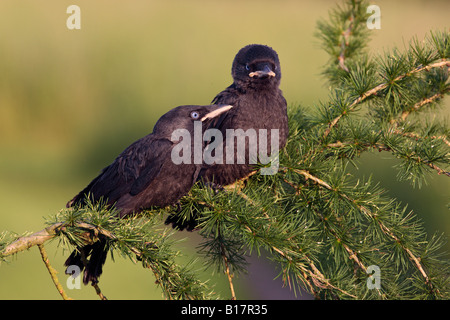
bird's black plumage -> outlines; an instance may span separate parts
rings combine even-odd
[[[279,129],[279,149],[283,148],[287,142],[288,130],[287,103],[279,87],[281,76],[280,62],[276,52],[268,46],[254,44],[243,47],[237,54],[233,62],[232,69],[233,83],[213,99],[213,104],[228,104],[233,105],[233,109],[222,117],[219,128],[225,137],[227,129],[241,129],[245,131],[249,129],[267,129],[267,150],[271,150],[270,130]],[[224,164],[203,165],[199,178],[223,186],[233,183],[237,180],[245,177],[253,171],[254,167],[249,162],[248,154],[249,144],[245,146],[246,160],[244,164],[239,164],[236,158],[233,164]],[[224,157],[226,157],[226,145],[230,142],[224,139]],[[234,156],[237,156],[237,144],[234,143]]]
[[[178,129],[185,129],[194,137],[194,121],[201,122],[202,132],[207,128],[211,127],[211,123],[217,120],[219,115],[229,110],[232,106],[207,105],[209,106],[182,106],[172,109],[161,117],[154,126],[153,132],[130,145],[85,188],[70,201],[66,206],[84,205],[88,199],[94,203],[103,199],[109,205],[114,205],[121,217],[138,212],[153,206],[162,207],[176,203],[181,197],[187,193],[196,181],[202,164],[194,162],[194,142],[190,143],[191,151],[191,160],[187,163],[175,164],[172,158],[172,150],[184,139],[176,138],[172,141],[172,134]],[[106,258],[107,250],[106,240],[101,238],[97,242],[74,251],[64,265],[77,265],[82,270],[84,266],[83,259],[91,255],[85,270],[83,280],[85,284],[89,282],[96,282]]]
[[[224,138],[223,147],[223,158],[226,159],[227,145],[231,142],[226,140],[226,130],[231,129],[241,129],[245,132],[249,129],[253,129],[259,132],[260,129],[267,129],[267,151],[271,151],[271,135],[270,130],[277,129],[279,134],[278,146],[280,150],[285,146],[289,132],[286,101],[279,87],[281,76],[280,62],[276,51],[265,45],[254,44],[243,47],[235,56],[232,66],[233,83],[213,99],[212,104],[228,104],[234,106],[231,110],[220,117],[217,127],[222,133]],[[208,185],[225,186],[233,183],[238,180],[246,177],[255,170],[255,166],[249,162],[249,141],[245,147],[245,160],[243,164],[237,161],[237,141],[234,141],[234,161],[227,163],[203,164],[198,178]],[[177,229],[192,229],[196,227],[195,215],[189,220],[180,220],[175,213],[167,217],[166,224],[170,223]],[[257,149],[259,150],[259,139]]]

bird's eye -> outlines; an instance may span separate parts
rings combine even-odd
[[[250,66],[247,64],[246,63],[245,68],[248,72],[250,70]]]
[[[196,111],[192,111],[190,115],[192,119],[198,119],[199,117],[199,113]]]

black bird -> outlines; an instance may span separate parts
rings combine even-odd
[[[194,163],[194,141],[190,141],[191,155],[188,163],[177,164],[173,161],[172,150],[182,142],[188,142],[173,135],[176,129],[186,129],[192,138],[194,134],[194,124],[197,120],[203,133],[220,115],[230,110],[232,106],[217,105],[197,106],[191,105],[187,106],[180,106],[169,111],[160,118],[155,125],[152,133],[140,139],[129,146],[84,189],[66,204],[68,208],[78,205],[85,205],[88,199],[94,203],[102,199],[118,210],[120,217],[139,212],[150,207],[163,207],[174,204],[189,191],[197,179],[202,163]],[[85,284],[89,282],[96,283],[102,271],[102,267],[106,259],[108,248],[106,240],[100,237],[99,241],[76,250],[72,253],[65,263],[66,266],[77,265],[82,271],[85,266],[82,260],[90,256],[82,279]]]
[[[216,126],[221,131],[224,138],[223,149],[223,158],[226,159],[226,146],[231,142],[226,139],[226,129],[241,129],[245,132],[249,129],[255,129],[257,133],[259,129],[267,129],[267,151],[271,151],[271,129],[279,129],[279,150],[285,146],[289,132],[286,101],[279,87],[281,76],[280,63],[277,53],[271,47],[257,44],[251,44],[240,49],[233,61],[232,70],[233,83],[213,99],[212,104],[228,104],[234,106],[231,110],[220,117]],[[219,189],[223,186],[231,184],[238,180],[246,177],[255,170],[255,166],[250,163],[249,152],[250,145],[248,141],[245,146],[245,160],[243,164],[237,161],[238,150],[237,139],[234,139],[234,161],[230,164],[225,163],[204,164],[198,177],[207,185]],[[181,230],[186,229],[191,230],[196,227],[195,213],[190,221],[179,219],[175,213],[166,218],[166,225],[171,223],[173,227]]]
[[[244,47],[237,54],[232,65],[232,75],[234,82],[227,88],[216,96],[213,100],[212,104],[228,104],[234,106],[230,112],[223,114],[218,127],[226,138],[226,129],[241,129],[245,131],[254,128],[257,132],[261,129],[267,129],[266,141],[268,142],[267,150],[271,150],[270,130],[279,129],[279,150],[285,146],[288,135],[287,103],[279,87],[281,76],[280,63],[277,53],[271,48],[264,45],[253,44]],[[234,160],[232,164],[216,164],[210,165],[204,164],[199,177],[205,181],[212,182],[221,186],[225,186],[249,175],[255,168],[249,162],[249,150],[250,146],[248,142],[245,147],[246,160],[244,164],[239,164],[237,160],[237,141],[234,141]],[[226,145],[231,142],[224,139],[224,159],[226,156]],[[260,141],[258,139],[258,151]]]

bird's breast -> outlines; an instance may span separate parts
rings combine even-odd
[[[244,96],[239,100],[235,109],[236,116],[232,118],[237,122],[235,125],[241,125],[242,129],[251,128],[258,129],[262,128],[267,129],[273,129],[277,128],[280,129],[286,125],[287,110],[286,103],[283,97],[273,94],[251,93]]]

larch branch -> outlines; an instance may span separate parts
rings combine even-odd
[[[344,71],[349,72],[349,68],[345,65],[346,53],[347,46],[349,45],[349,39],[352,32],[354,21],[354,17],[353,12],[352,12],[349,18],[349,25],[347,29],[342,32],[342,38],[343,36],[341,43],[340,53],[338,57],[339,67],[344,70]]]
[[[343,198],[352,203],[362,212],[367,216],[373,220],[377,221],[381,229],[385,234],[389,236],[395,241],[400,244],[403,249],[408,255],[411,261],[415,264],[417,268],[424,278],[427,284],[430,285],[429,278],[421,263],[419,258],[414,255],[411,250],[401,243],[400,239],[386,226],[383,223],[380,219],[376,219],[373,213],[368,209],[364,206],[357,204],[355,200],[343,193],[339,193]],[[322,186],[329,190],[334,191],[329,184],[320,179],[315,177],[313,180],[317,182]],[[306,177],[310,179],[313,177],[310,173],[302,170],[296,170],[297,173],[302,174]]]
[[[37,244],[38,247],[43,261],[52,279],[52,280],[56,287],[60,295],[61,295],[64,300],[71,300],[67,295],[64,290],[58,279],[57,275],[57,271],[52,267],[49,261],[48,256],[45,249],[43,244]]]
[[[355,106],[382,90],[386,88],[392,83],[401,80],[406,77],[419,72],[424,71],[428,71],[434,68],[445,67],[450,68],[450,61],[447,59],[442,59],[441,61],[425,66],[417,68],[397,77],[393,80],[389,82],[383,83],[369,90],[357,98],[349,105],[348,110],[354,110]],[[332,120],[329,124],[328,128],[324,132],[323,138],[326,138],[332,130],[344,115],[344,113],[338,116]]]

